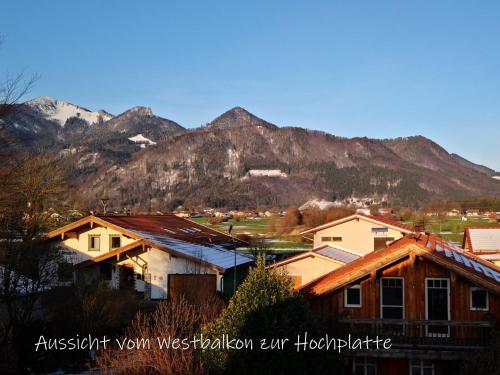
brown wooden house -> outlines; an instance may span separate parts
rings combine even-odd
[[[312,305],[328,322],[328,331],[337,335],[350,334],[361,337],[366,336],[392,338],[392,348],[388,350],[349,352],[347,362],[348,369],[355,374],[419,374],[452,374],[462,358],[491,344],[495,325],[500,319],[500,268],[433,235],[416,234],[401,239],[384,249],[370,253],[302,287],[301,291],[309,298]]]

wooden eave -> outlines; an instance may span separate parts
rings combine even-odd
[[[47,239],[53,239],[59,236],[64,239],[66,232],[72,232],[81,227],[89,224],[91,228],[96,225],[113,229],[129,237],[136,239],[142,239],[142,237],[136,233],[101,219],[95,216],[88,216],[57,229],[52,231],[47,234]]]
[[[405,247],[395,251],[391,255],[372,262],[365,265],[361,264],[351,272],[347,273],[330,284],[322,288],[316,288],[312,287],[310,294],[315,295],[321,295],[330,293],[355,281],[369,276],[374,272],[392,265],[409,256],[411,252],[419,253],[423,252],[418,246],[410,245],[409,247]],[[323,278],[329,277],[326,275],[314,280],[302,286],[301,289],[304,289]],[[337,270],[331,272],[337,272]]]
[[[144,240],[140,239],[133,242],[129,244],[113,250],[100,255],[91,259],[86,260],[75,265],[75,268],[84,268],[101,262],[108,259],[115,257],[119,257],[119,255],[135,249],[140,246],[145,248],[146,244]]]
[[[500,295],[500,284],[490,281],[484,277],[477,275],[466,268],[462,267],[459,263],[451,262],[440,256],[434,253],[428,252],[424,252],[422,256],[437,264],[458,274],[474,283],[483,287],[489,290],[498,295]]]
[[[340,261],[321,254],[317,253],[313,250],[309,250],[309,251],[290,257],[283,260],[267,266],[267,268],[272,268],[281,266],[310,257],[312,258],[316,257],[321,258],[340,265],[345,265],[346,263]]]
[[[164,246],[161,246],[155,243],[145,239],[139,239],[129,244],[108,252],[104,254],[98,256],[91,259],[86,260],[75,265],[75,268],[84,268],[101,262],[111,258],[118,257],[122,254],[134,250],[139,247],[142,247],[144,251],[147,248],[153,248],[164,251],[178,257],[184,258],[203,265],[217,272],[223,273],[225,270],[222,268],[210,263],[188,255],[176,251]]]

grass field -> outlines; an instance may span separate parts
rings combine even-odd
[[[300,236],[281,236],[272,234],[268,232],[268,218],[257,218],[253,219],[245,218],[238,221],[234,219],[229,219],[228,221],[213,225],[208,222],[207,218],[194,218],[192,220],[227,234],[230,224],[233,224],[232,235],[241,234],[249,234],[249,235],[262,237],[265,242],[266,246],[270,253],[294,253],[311,249],[312,248],[312,244],[303,243]]]
[[[457,243],[461,245],[463,240],[464,228],[468,226],[481,226],[498,225],[497,222],[484,218],[470,218],[466,221],[463,221],[459,218],[449,218],[443,219],[431,218],[425,226],[426,231],[428,231],[437,234],[444,239],[450,241]]]
[[[301,236],[288,236],[269,233],[268,228],[269,218],[242,219],[238,220],[233,219],[217,224],[211,225],[206,218],[196,218],[192,220],[208,226],[222,232],[227,233],[230,225],[233,224],[232,234],[247,234],[263,238],[270,253],[294,253],[306,250],[311,249],[313,245],[303,242]],[[448,218],[440,219],[431,217],[426,220],[425,226],[425,230],[436,234],[446,240],[454,242],[460,245],[462,244],[464,229],[467,226],[478,226],[499,225],[494,221],[485,218],[470,218],[466,221],[463,221],[459,218]]]

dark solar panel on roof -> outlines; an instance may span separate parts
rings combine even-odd
[[[343,263],[349,263],[361,257],[360,256],[350,252],[330,246],[325,246],[313,251],[314,252],[325,256]]]

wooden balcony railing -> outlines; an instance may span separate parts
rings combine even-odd
[[[390,338],[394,347],[407,348],[464,349],[485,347],[489,345],[494,334],[494,322],[490,321],[454,321],[406,320],[374,319],[341,319],[338,326],[339,334],[344,335],[350,334],[357,337],[365,337],[363,336]]]

